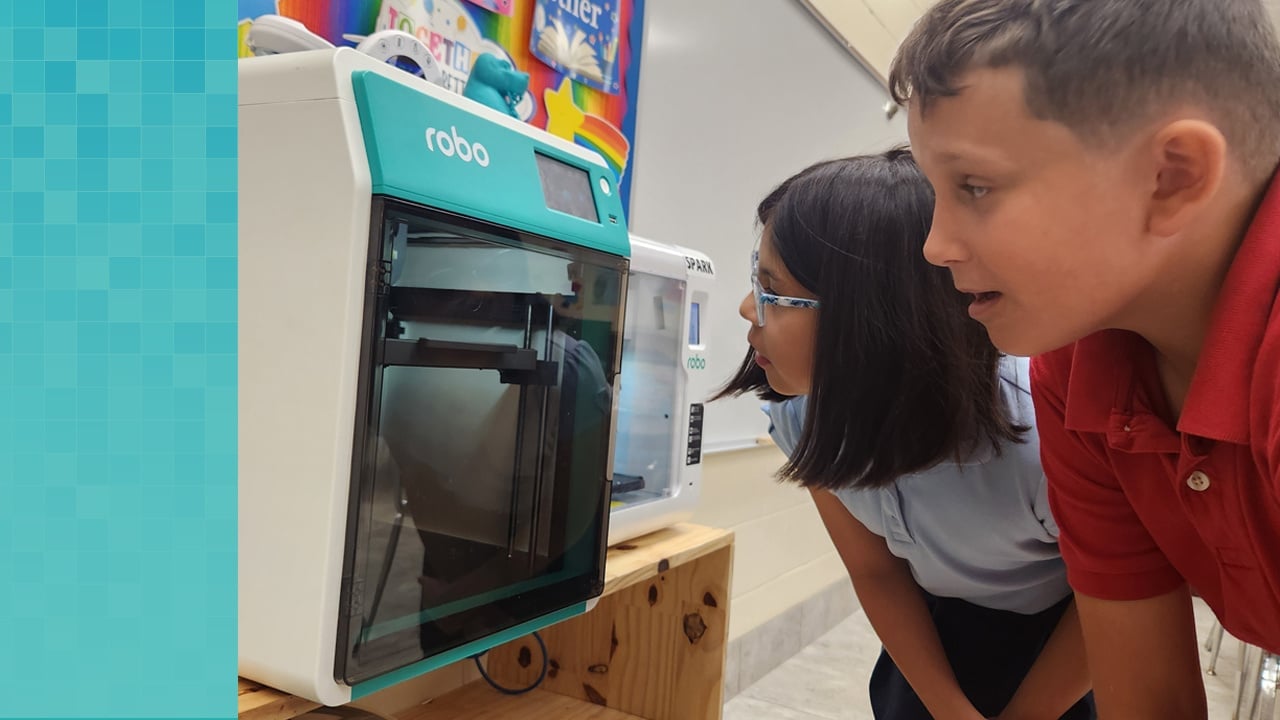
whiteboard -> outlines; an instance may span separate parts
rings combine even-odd
[[[631,231],[654,240],[688,246],[710,255],[717,273],[716,291],[702,318],[709,368],[718,385],[734,371],[746,352],[746,324],[736,310],[748,289],[749,255],[755,241],[754,210],[765,194],[786,177],[820,159],[882,150],[906,140],[905,112],[887,119],[884,107],[889,94],[802,5],[794,0],[646,0],[629,223]],[[753,446],[767,434],[768,424],[757,399],[752,396],[709,403],[705,414],[704,451],[715,452]]]

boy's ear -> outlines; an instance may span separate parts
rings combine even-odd
[[[1217,193],[1226,171],[1227,145],[1224,136],[1213,124],[1202,120],[1184,119],[1169,123],[1153,135],[1151,147],[1155,180],[1147,221],[1148,231],[1157,237],[1169,237],[1185,229]]]

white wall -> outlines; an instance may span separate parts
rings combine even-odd
[[[646,0],[644,49],[642,53],[629,225],[635,233],[658,241],[683,245],[707,253],[717,268],[716,292],[702,317],[709,376],[727,379],[746,353],[745,324],[737,315],[737,305],[748,289],[749,257],[756,238],[755,209],[758,202],[783,179],[813,162],[837,156],[882,150],[906,141],[905,112],[888,119],[883,106],[890,100],[884,88],[796,0],[763,0],[745,5],[739,0]],[[713,403],[707,407],[703,441],[708,451],[751,445],[768,430],[766,418],[748,398]]]
[[[630,226],[638,235],[692,247],[708,254],[717,267],[716,295],[704,321],[710,374],[726,380],[746,352],[746,323],[737,316],[737,304],[748,288],[749,255],[755,239],[754,206],[785,177],[822,158],[882,150],[906,140],[904,113],[889,120],[883,110],[889,96],[877,79],[797,0],[646,0],[646,26],[640,80]],[[773,480],[784,455],[771,446],[707,455],[704,459],[704,488],[695,522],[734,530],[736,537],[729,638],[736,638],[836,582],[848,580],[806,492]],[[748,445],[767,431],[767,420],[752,397],[708,404],[704,440],[706,447]]]
[[[932,4],[932,0],[797,0],[815,14],[840,43],[864,62],[880,82],[885,82],[894,53],[918,17]]]

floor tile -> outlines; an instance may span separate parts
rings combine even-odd
[[[744,696],[739,696],[725,705],[724,709],[723,720],[826,720],[821,716],[812,714]]]
[[[872,720],[866,686],[882,646],[866,617],[860,610],[802,649],[792,658],[756,682],[740,689],[740,694],[725,705],[724,720]],[[1218,661],[1216,675],[1203,675],[1211,720],[1228,720],[1233,712],[1241,652],[1240,642],[1226,634]],[[1197,632],[1200,642],[1202,667],[1207,667],[1210,654],[1202,646],[1215,621],[1213,613],[1199,598],[1195,602]]]

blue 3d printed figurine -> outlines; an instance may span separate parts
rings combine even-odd
[[[513,117],[518,117],[515,108],[528,89],[529,74],[514,69],[510,62],[489,53],[484,53],[477,57],[462,95]]]

